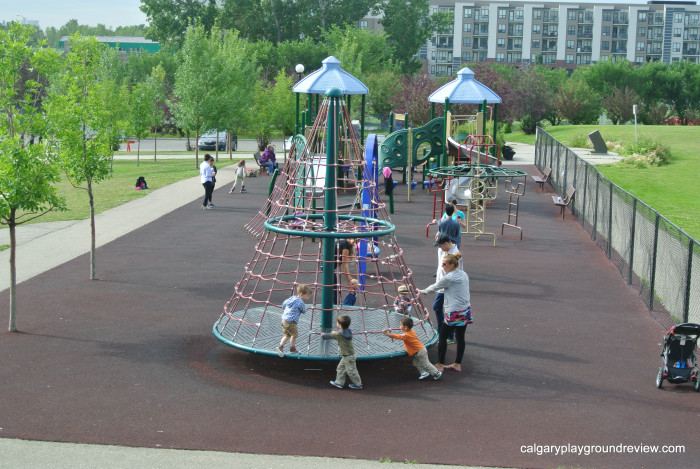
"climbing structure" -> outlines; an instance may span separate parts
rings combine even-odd
[[[259,214],[264,219],[261,230],[249,230],[260,235],[251,260],[245,265],[243,275],[213,328],[214,336],[228,345],[255,353],[274,354],[281,337],[282,302],[295,293],[299,284],[309,284],[313,293],[298,324],[299,334],[296,345],[300,353],[284,355],[288,358],[333,360],[338,358],[336,341],[322,341],[320,334],[336,328],[336,318],[342,314],[350,315],[357,359],[382,358],[405,355],[403,343],[384,336],[381,331],[386,328],[396,332],[404,314],[394,307],[401,286],[407,287],[411,306],[406,313],[414,318],[414,329],[425,344],[432,345],[437,341],[436,332],[426,319],[428,312],[417,295],[411,271],[407,266],[395,236],[395,229],[380,198],[377,186],[365,164],[364,154],[341,94],[336,88],[327,92],[307,139],[302,145],[293,144],[294,156],[288,159],[278,176],[269,199]],[[354,241],[354,256],[348,257],[349,275],[343,275],[337,245],[342,240]],[[341,305],[350,288],[350,279],[359,282],[356,305]]]

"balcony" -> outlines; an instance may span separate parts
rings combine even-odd
[[[577,37],[584,38],[592,38],[592,33],[579,33]]]
[[[659,55],[662,53],[662,49],[660,48],[652,48],[647,51],[647,54]]]
[[[684,25],[687,26],[693,26],[700,25],[700,19],[692,19],[685,18]]]
[[[611,52],[614,54],[625,54],[627,53],[627,49],[617,49]]]
[[[547,51],[551,51],[555,52],[557,51],[557,47],[555,46],[542,46],[542,49],[540,49],[544,52]]]
[[[449,43],[440,43],[436,45],[437,49],[443,49],[452,50],[453,48],[453,43],[451,42],[447,42]]]
[[[628,34],[626,33],[613,33],[612,36],[613,39],[628,39]]]
[[[551,37],[555,38],[558,37],[558,32],[556,31],[552,32],[543,32],[542,36],[545,37]]]
[[[692,48],[694,49],[684,49],[682,53],[684,54],[682,55],[698,55],[698,49],[696,48]]]
[[[577,50],[578,53],[591,53],[592,51],[592,47],[590,46],[586,46],[582,47],[578,47]]]

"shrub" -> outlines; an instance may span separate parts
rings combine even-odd
[[[590,146],[590,142],[587,135],[583,134],[578,134],[570,138],[568,145],[569,147],[586,148]]]
[[[526,115],[522,117],[520,126],[522,131],[526,134],[530,135],[535,133],[536,129],[539,124],[539,121],[529,115]]]
[[[671,153],[670,148],[660,143],[652,138],[642,138],[636,143],[622,150],[623,160],[625,163],[637,167],[660,166],[669,163],[671,158]]]

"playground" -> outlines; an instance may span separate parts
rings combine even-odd
[[[509,173],[496,157],[495,164],[448,170],[436,163],[426,185],[397,184],[390,213],[379,203],[377,164],[360,177],[353,169],[363,164],[353,131],[339,139],[350,148],[336,160],[318,157],[327,146],[318,125],[307,136],[302,157],[288,159],[280,175],[247,180],[247,194],[229,194],[225,183],[215,193],[216,209],[202,212],[196,199],[99,248],[100,281],[87,281],[86,254],[23,282],[18,290],[20,332],[0,335],[0,389],[7,398],[0,403],[2,438],[268,454],[318,456],[458,465],[547,468],[564,466],[605,468],[692,467],[698,458],[697,437],[684,429],[694,424],[698,397],[690,385],[654,387],[663,328],[648,312],[641,300],[573,217],[561,218],[549,185],[525,184],[526,176],[538,173],[533,165],[520,165]],[[447,370],[441,380],[420,381],[401,345],[373,335],[380,326],[364,320],[388,307],[400,285],[414,291],[433,283],[436,264],[432,222],[446,198],[440,187],[468,203],[469,228],[462,235],[461,253],[470,281],[474,323],[468,327],[462,372]],[[335,239],[358,238],[362,299],[352,326],[358,348],[365,342],[367,359],[357,362],[364,386],[361,391],[339,390],[327,385],[336,372],[332,354],[318,346],[315,328],[332,327],[332,292]],[[276,357],[270,337],[279,338],[278,304],[297,282],[315,279],[319,291],[311,303],[312,324],[297,356]],[[422,324],[423,341],[433,346],[434,334],[430,323]],[[410,169],[414,162],[398,152],[397,161]],[[432,298],[413,304],[415,312],[429,307]],[[351,193],[358,180],[363,181],[361,199]],[[390,310],[381,321],[397,323]],[[455,356],[454,344],[447,349],[447,362]],[[428,353],[434,363],[437,352],[432,346]],[[0,301],[10,301],[5,289]]]

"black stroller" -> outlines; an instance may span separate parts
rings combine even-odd
[[[700,325],[692,323],[685,323],[671,327],[665,335],[661,357],[663,357],[663,366],[659,368],[656,380],[656,384],[657,388],[661,388],[664,380],[674,384],[685,383],[691,381],[694,383],[694,390],[700,393],[700,379],[696,365],[696,353],[695,353],[697,342],[700,335]]]

